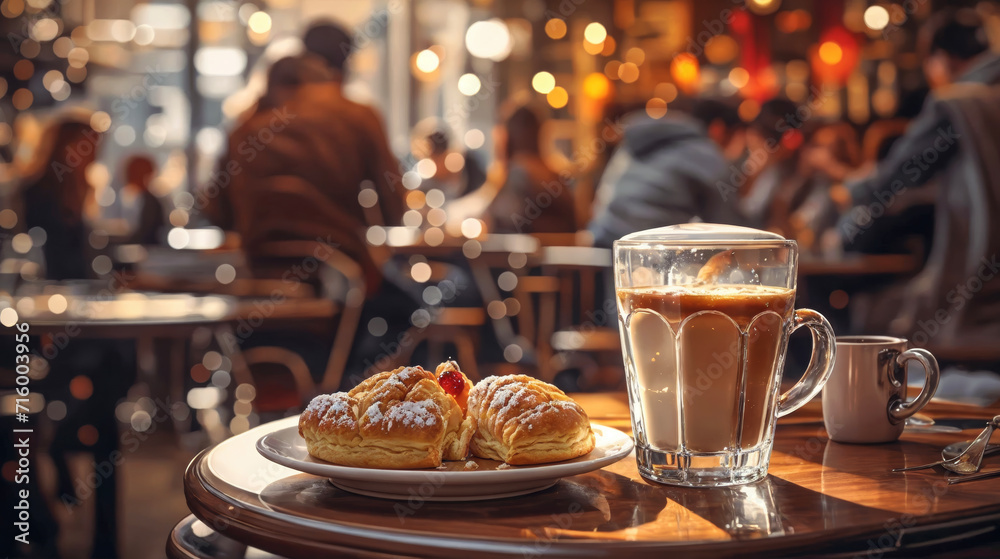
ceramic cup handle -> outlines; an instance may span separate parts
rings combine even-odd
[[[934,356],[926,350],[918,348],[913,348],[902,353],[896,358],[896,362],[899,366],[906,367],[908,361],[915,360],[922,365],[926,373],[925,382],[921,391],[915,399],[909,402],[898,400],[890,405],[888,414],[891,421],[896,424],[915,414],[929,402],[937,390],[940,379],[940,372],[938,364]]]
[[[832,373],[835,361],[836,351],[835,335],[829,322],[819,313],[810,309],[797,309],[795,314],[792,332],[804,326],[810,329],[812,334],[813,348],[810,362],[804,374],[797,383],[779,397],[777,416],[782,417],[798,409],[815,397],[822,389]]]

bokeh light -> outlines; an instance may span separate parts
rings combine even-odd
[[[585,27],[584,34],[584,38],[588,43],[595,44],[602,44],[608,34],[606,28],[601,24],[597,22],[592,22]]]
[[[34,99],[31,91],[25,88],[21,88],[14,92],[11,101],[15,109],[23,111],[28,109],[32,104]]]
[[[594,72],[586,76],[583,82],[583,91],[586,96],[593,99],[601,99],[605,98],[610,94],[611,88],[610,81],[603,73]]]
[[[637,65],[630,62],[625,62],[619,68],[618,77],[625,83],[633,83],[639,79],[639,69]]]
[[[696,57],[689,53],[680,53],[672,60],[670,68],[671,74],[675,82],[681,85],[689,88],[698,82],[700,74],[700,70],[698,61]]]
[[[463,139],[467,147],[471,149],[479,149],[485,144],[485,135],[480,129],[471,129],[466,132]]]
[[[837,65],[843,58],[843,51],[840,45],[832,41],[825,41],[819,46],[818,53],[820,60],[824,63],[830,65]]]
[[[474,95],[480,91],[481,87],[481,81],[475,74],[467,73],[459,77],[457,84],[458,89],[463,95],[470,96]]]
[[[489,59],[495,61],[501,61],[509,55],[513,47],[513,41],[508,27],[501,19],[493,19],[475,22],[468,28],[465,38],[466,49],[475,57]]]
[[[625,60],[638,66],[642,65],[645,59],[645,53],[642,49],[637,47],[633,47],[626,52],[625,56]]]
[[[271,30],[272,22],[270,15],[263,11],[257,11],[248,18],[247,24],[249,29],[255,33],[262,34],[268,33]]]
[[[547,95],[547,100],[550,106],[557,109],[565,107],[568,103],[568,93],[563,87],[557,86],[550,91]]]
[[[667,111],[667,103],[663,99],[657,98],[650,98],[646,104],[646,111],[649,117],[655,119],[659,119],[666,115]]]
[[[547,94],[555,88],[555,78],[551,73],[544,71],[535,74],[532,79],[532,88],[539,93]]]
[[[870,29],[877,31],[883,30],[890,23],[890,13],[882,6],[874,5],[867,8],[864,13],[863,17],[865,25]]]
[[[748,71],[741,67],[735,67],[730,72],[728,78],[733,85],[738,88],[744,88],[749,82],[750,76]]]
[[[425,73],[432,73],[438,69],[440,62],[439,56],[433,51],[429,49],[426,49],[419,52],[416,57],[415,62],[417,69]]]
[[[565,21],[559,18],[552,18],[547,21],[545,25],[545,31],[548,37],[555,39],[561,39],[566,35],[567,29]]]

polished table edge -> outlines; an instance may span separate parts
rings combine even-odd
[[[544,555],[560,557],[608,557],[626,553],[640,557],[659,556],[665,551],[683,551],[686,555],[707,557],[765,555],[807,551],[813,555],[836,547],[838,556],[844,553],[863,554],[869,550],[867,543],[886,535],[885,525],[851,526],[832,531],[818,531],[801,534],[784,533],[771,536],[719,541],[702,540],[678,542],[625,541],[618,539],[528,539],[441,536],[391,528],[372,528],[362,525],[314,520],[273,511],[253,493],[243,491],[237,497],[229,496],[212,486],[205,472],[210,448],[195,456],[185,474],[185,493],[191,511],[206,524],[226,536],[266,551],[292,557],[308,557],[351,549],[360,552],[388,553],[422,557],[467,557],[471,553],[488,557],[529,556],[540,541],[544,544]],[[915,517],[913,523],[896,534],[896,544],[905,550],[915,550],[949,541],[974,537],[996,531],[1000,522],[1000,513],[995,506],[986,506]],[[772,475],[774,483],[793,483]],[[899,515],[886,511],[886,521]],[[623,459],[635,460],[633,454]],[[851,544],[850,552],[843,551]]]

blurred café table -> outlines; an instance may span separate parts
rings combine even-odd
[[[883,557],[995,556],[1000,508],[1000,483],[996,480],[949,486],[940,473],[891,473],[890,469],[938,460],[943,446],[973,437],[979,429],[948,433],[907,430],[899,442],[882,445],[843,445],[827,440],[818,400],[803,409],[779,421],[768,478],[755,484],[709,489],[681,488],[648,483],[639,476],[633,455],[601,470],[568,478],[541,492],[498,500],[465,502],[399,501],[361,497],[336,488],[324,478],[303,474],[267,461],[254,449],[257,439],[274,430],[295,425],[295,417],[264,425],[201,452],[184,474],[187,501],[194,515],[179,522],[167,542],[168,557],[311,557],[320,556],[397,557],[663,557],[667,552],[686,557],[860,556]],[[629,431],[627,398],[624,393],[575,394],[594,421]],[[926,410],[931,417],[988,419],[996,410],[934,401]]]
[[[98,340],[135,340],[137,351],[154,352],[160,339],[165,343],[166,359],[155,359],[156,369],[148,380],[154,386],[166,384],[168,413],[178,435],[190,431],[191,415],[175,407],[185,402],[184,386],[188,353],[187,344],[198,328],[206,328],[217,336],[236,316],[235,301],[230,297],[132,292],[107,281],[33,282],[20,285],[13,293],[0,295],[0,312],[4,319],[0,329],[0,336],[18,335],[17,323],[29,325],[28,334],[33,342],[42,342],[37,346],[40,356],[50,360],[71,344],[92,345]],[[112,508],[105,504],[117,502],[117,483],[101,483],[97,487],[97,504],[94,529],[96,540],[116,541],[118,521]],[[103,418],[115,416],[115,403],[101,399],[89,413],[88,419],[100,424]],[[111,446],[101,448],[117,451],[118,437],[110,437]],[[239,361],[233,360],[233,375],[240,379]],[[75,363],[69,363],[66,372],[71,373]]]
[[[234,299],[226,296],[132,292],[98,294],[69,283],[47,283],[22,286],[6,304],[16,310],[20,319],[30,324],[32,333],[60,331],[68,326],[80,329],[85,337],[133,337],[140,334],[160,335],[173,337],[187,329],[198,325],[225,322],[234,318]]]
[[[238,308],[234,297],[211,295],[175,294],[122,291],[108,288],[106,283],[89,281],[27,283],[19,287],[12,296],[0,298],[0,308],[13,308],[17,314],[17,322],[26,322],[30,325],[29,336],[47,336],[47,342],[60,349],[75,338],[133,340],[151,345],[153,340],[165,340],[168,345],[166,365],[171,402],[184,402],[184,383],[187,354],[186,344],[198,328],[207,328],[218,338],[231,329],[231,323],[238,318]],[[15,326],[0,326],[0,335],[13,335],[17,333]],[[237,370],[240,360],[235,359],[233,373],[239,375],[242,371]],[[224,354],[231,345],[219,342]]]
[[[836,276],[877,275],[891,275],[910,274],[919,271],[920,261],[915,255],[905,254],[848,254],[832,258],[805,253],[800,256],[798,267],[799,276],[816,276],[825,275]]]
[[[476,258],[481,252],[530,254],[536,252],[540,246],[539,240],[531,235],[523,234],[482,234],[481,228],[468,232],[469,236],[452,236],[439,229],[423,230],[417,227],[395,226],[384,227],[377,226],[369,228],[367,238],[370,244],[376,247],[384,247],[394,254],[417,254],[432,258],[437,258],[463,255],[471,259]]]

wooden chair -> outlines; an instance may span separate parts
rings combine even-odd
[[[297,176],[277,176],[255,183],[255,187],[237,199],[237,223],[247,251],[250,268],[257,280],[282,281],[280,302],[275,302],[271,317],[275,323],[293,323],[294,327],[305,328],[304,321],[311,321],[334,332],[333,346],[320,380],[314,390],[329,392],[338,390],[359,323],[366,294],[377,285],[380,275],[377,257],[371,253],[360,235],[363,228],[361,221],[347,214],[314,187]],[[301,403],[306,403],[314,391],[301,383],[295,383]],[[311,296],[297,297],[311,289],[316,290]],[[276,348],[268,348],[266,355],[273,355]]]
[[[318,385],[319,391],[330,392],[338,390],[360,320],[366,292],[365,280],[360,266],[341,252],[325,244],[311,241],[277,241],[261,245],[257,253],[276,262],[301,261],[308,258],[314,258],[322,265],[317,273],[321,284],[321,299],[310,301],[289,299],[275,306],[275,315],[293,321],[308,318],[331,318],[337,322],[333,346],[322,377]]]
[[[522,302],[522,312],[535,318],[537,329],[522,325],[522,331],[532,335],[538,352],[541,378],[550,382],[561,372],[574,367],[581,371],[582,385],[616,385],[621,381],[620,366],[604,367],[601,358],[609,355],[620,356],[620,339],[613,322],[617,320],[613,300],[609,301],[604,293],[598,293],[599,278],[610,270],[612,259],[610,249],[581,246],[542,247],[537,262],[540,274],[525,278],[520,282],[518,297]],[[536,298],[538,311],[534,312]]]
[[[284,348],[272,346],[262,346],[248,349],[242,352],[246,365],[252,376],[252,382],[258,395],[267,394],[268,398],[255,398],[253,402],[255,411],[262,416],[277,416],[272,418],[284,417],[290,411],[296,410],[320,391],[314,381],[305,362],[299,354]],[[286,389],[288,376],[292,378],[295,388],[295,393],[290,392]]]
[[[478,367],[478,354],[477,349],[479,342],[478,332],[485,323],[485,314],[480,307],[442,307],[431,313],[430,322],[423,326],[411,326],[407,333],[409,343],[400,352],[394,362],[396,366],[411,364],[414,351],[422,343],[428,343],[428,363],[433,366],[451,356],[444,354],[444,347],[449,344],[455,347],[457,360],[463,372],[475,382],[481,378]]]

